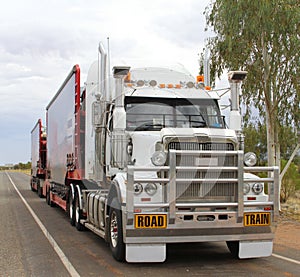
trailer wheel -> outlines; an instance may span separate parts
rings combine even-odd
[[[42,198],[43,194],[42,196],[42,187],[40,186],[40,182],[38,179],[37,186],[37,192],[39,197]]]
[[[239,250],[239,241],[226,241],[227,246],[229,250],[234,258],[238,258]]]
[[[122,219],[120,203],[118,201],[115,197],[112,201],[109,214],[109,242],[113,257],[118,261],[124,261],[125,257],[125,245],[123,241]]]
[[[70,224],[73,226],[75,226],[75,214],[74,203],[74,199],[71,191],[70,189],[69,194],[68,209],[68,213],[70,220]]]
[[[80,220],[83,219],[82,210],[80,208],[79,201],[79,197],[77,194],[75,197],[75,226],[78,231],[82,231],[86,229],[85,228],[84,225],[80,223]]]
[[[46,200],[47,204],[51,206],[52,207],[54,207],[54,204],[51,199],[50,194],[50,189],[47,189],[46,196]]]
[[[30,182],[30,186],[32,191],[36,191],[35,190],[33,187],[33,181],[34,183],[33,177]]]

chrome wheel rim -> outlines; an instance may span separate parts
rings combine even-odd
[[[76,204],[76,208],[75,212],[76,222],[79,223],[80,218],[79,211],[80,207],[79,209],[78,201]]]
[[[110,231],[111,243],[113,247],[116,247],[118,242],[118,231],[117,216],[115,211],[113,211],[111,216]]]
[[[73,217],[73,204],[72,197],[70,197],[69,208],[69,214],[71,220]]]

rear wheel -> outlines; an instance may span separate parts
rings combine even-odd
[[[43,194],[42,196],[42,187],[40,185],[40,181],[38,181],[37,184],[37,192],[39,197],[42,198]]]
[[[50,194],[50,188],[48,188],[46,194],[46,200],[47,204],[51,206],[52,207],[54,207],[54,204],[51,199]]]
[[[70,224],[73,226],[75,226],[75,213],[74,204],[74,200],[71,189],[69,192],[68,208],[68,212],[70,220]]]
[[[229,250],[234,258],[238,258],[239,250],[239,241],[226,241],[227,246]]]
[[[35,190],[33,186],[34,179],[32,178],[30,182],[30,186],[32,191],[36,191]]]
[[[85,229],[84,225],[80,223],[80,220],[83,219],[82,210],[81,211],[79,201],[79,197],[78,193],[75,197],[75,226],[78,231],[83,231]]]
[[[111,204],[109,216],[109,242],[113,257],[118,261],[124,261],[125,257],[125,245],[123,241],[123,240],[122,217],[120,204],[116,197],[114,198]]]

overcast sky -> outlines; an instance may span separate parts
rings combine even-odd
[[[123,63],[130,65],[135,64],[139,65],[148,60],[162,64],[166,61],[178,62],[184,65],[193,75],[197,76],[198,66],[198,54],[203,48],[205,40],[210,34],[204,31],[205,23],[203,12],[211,0],[126,0],[50,0],[9,0],[0,8],[0,165],[11,163],[25,162],[30,161],[30,133],[38,118],[45,119],[45,108],[55,94],[74,64],[79,64],[81,68],[83,85],[89,66],[98,56],[97,51],[99,40],[106,44],[106,38],[110,36],[111,65]]]

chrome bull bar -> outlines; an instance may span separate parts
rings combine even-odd
[[[164,208],[168,210],[169,224],[175,223],[176,209],[182,207],[190,208],[213,207],[237,207],[237,219],[238,223],[242,222],[244,211],[244,207],[259,206],[273,206],[273,221],[276,221],[279,214],[279,167],[244,167],[243,159],[244,155],[243,151],[217,151],[169,150],[169,166],[164,166],[146,167],[128,166],[127,175],[126,207],[127,217],[127,222],[133,222],[134,210],[144,208],[151,209],[160,208]],[[176,184],[182,182],[210,182],[214,183],[225,182],[237,184],[237,194],[236,201],[232,202],[214,202],[200,203],[194,202],[178,203],[176,196]],[[268,183],[268,187],[269,201],[263,202],[245,202],[243,192],[244,176],[244,172],[270,172],[269,178],[251,179],[247,179],[246,182],[261,182]],[[134,183],[147,183],[149,182],[159,183],[162,185],[167,185],[167,201],[160,203],[142,203],[134,204]],[[235,155],[237,158],[237,166],[221,166],[217,165],[212,167],[210,166],[190,166],[176,165],[176,155],[188,155],[192,156],[207,155],[218,157],[228,155]],[[178,170],[183,171],[202,170],[237,171],[236,178],[209,179],[197,178],[192,178],[188,179],[178,178],[177,173]],[[168,172],[168,178],[134,178],[134,172]]]

